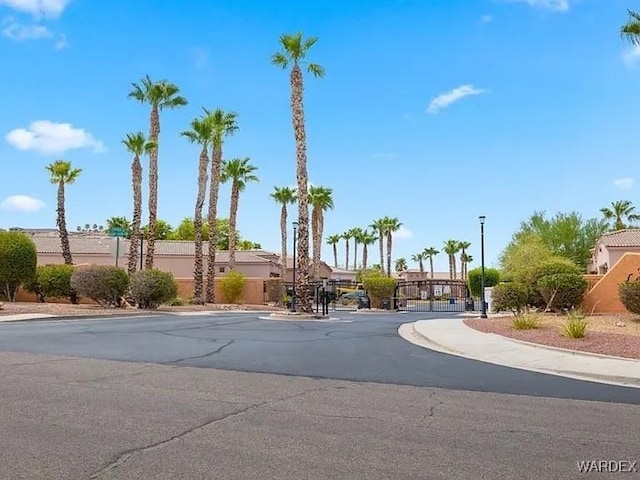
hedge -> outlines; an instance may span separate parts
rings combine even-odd
[[[482,282],[482,268],[474,268],[467,273],[467,281],[471,295],[478,297],[482,294],[481,290]],[[492,268],[485,268],[485,287],[492,287],[499,284],[501,278],[501,274],[499,270]]]
[[[529,287],[530,291],[529,304],[535,307],[542,308],[546,307],[547,303],[539,290],[538,282],[542,278],[549,275],[564,274],[581,275],[580,269],[571,261],[565,258],[555,257],[543,262],[534,269]]]
[[[77,293],[71,286],[71,279],[75,270],[73,265],[60,264],[55,265],[46,265],[38,266],[35,277],[32,281],[25,285],[26,290],[36,294],[40,301],[44,302],[48,298],[66,298],[70,300],[72,304],[77,304],[79,300]]]
[[[545,305],[554,311],[571,310],[579,306],[588,287],[588,283],[582,275],[573,273],[561,273],[557,274],[547,275],[539,279],[537,285],[540,293],[545,301]]]
[[[246,278],[242,273],[232,270],[226,276],[221,279],[221,287],[222,293],[226,302],[232,304],[238,303],[241,297],[246,282]]]
[[[120,306],[122,298],[127,292],[129,285],[129,277],[126,271],[120,267],[101,265],[93,265],[89,266],[76,268],[71,278],[70,286],[78,295],[90,298],[104,307],[115,306]]]
[[[31,280],[35,277],[37,264],[37,254],[35,245],[31,238],[24,234],[19,232],[12,232],[0,231],[0,287],[9,301],[15,302],[18,290],[21,285]]]
[[[144,270],[138,271],[131,276],[131,294],[139,308],[148,309],[156,309],[162,304],[167,302],[177,297],[177,285],[172,273],[154,269],[152,270]]]
[[[370,272],[362,278],[362,283],[371,301],[371,308],[382,308],[382,299],[391,299],[395,293],[397,285],[397,281],[394,279],[386,276],[379,271],[377,272]]]
[[[492,296],[493,309],[497,312],[504,311],[511,311],[514,315],[522,312],[528,304],[529,290],[526,285],[515,282],[508,283],[502,283],[493,287]]]

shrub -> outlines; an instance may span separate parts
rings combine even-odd
[[[115,306],[121,306],[121,300],[127,291],[129,284],[129,278],[125,270],[115,266],[97,265],[76,268],[71,277],[70,286],[78,295],[90,298],[104,307]]]
[[[372,308],[382,308],[382,299],[392,298],[395,293],[397,285],[397,281],[394,279],[386,276],[379,271],[372,272],[363,277],[362,282],[365,290],[370,298]]]
[[[533,270],[529,287],[530,291],[529,302],[530,305],[540,308],[546,307],[548,301],[545,301],[541,293],[540,294],[538,283],[540,279],[546,276],[558,274],[566,274],[581,275],[580,269],[571,261],[565,258],[558,257],[554,257],[541,263],[536,267]]]
[[[0,286],[9,301],[15,302],[18,290],[20,286],[34,278],[36,273],[37,259],[37,254],[35,245],[31,239],[27,235],[17,232],[0,232]]]
[[[579,306],[588,287],[588,283],[581,274],[562,273],[543,276],[537,283],[538,290],[545,302],[545,306],[548,305],[551,310],[555,311],[570,310]]]
[[[565,337],[577,339],[585,337],[588,326],[583,314],[579,311],[573,311],[568,314],[565,324],[564,324],[562,329],[562,333]]]
[[[493,288],[492,295],[493,306],[495,311],[510,311],[515,314],[520,313],[527,305],[529,293],[526,286],[515,282],[503,283],[497,285]]]
[[[45,301],[46,298],[67,298],[74,304],[78,303],[78,297],[76,291],[71,288],[71,279],[74,273],[74,269],[73,265],[59,264],[57,265],[43,265],[37,267],[35,278],[27,284],[25,284],[25,289],[38,295],[40,301]]]
[[[166,305],[171,306],[185,306],[191,304],[191,300],[189,299],[184,298],[180,297],[175,297],[166,302]]]
[[[516,315],[512,320],[512,327],[518,330],[523,330],[534,329],[538,328],[540,321],[540,316],[536,314],[524,314]]]
[[[482,268],[476,268],[469,271],[467,275],[467,281],[471,295],[477,297],[481,296],[482,274]],[[499,270],[492,268],[485,268],[485,287],[492,287],[498,285],[500,281],[501,275]]]
[[[631,313],[636,314],[640,314],[640,280],[633,281],[626,281],[620,284],[618,288],[619,297],[626,309]]]
[[[152,270],[140,270],[133,274],[131,278],[131,294],[139,308],[148,309],[156,309],[163,303],[167,302],[177,297],[177,285],[172,273],[154,269]]]
[[[356,272],[356,277],[355,279],[357,283],[363,283],[364,278],[372,276],[378,277],[385,276],[385,275],[379,267],[377,268],[373,268],[361,269]]]
[[[233,270],[228,273],[229,274],[221,279],[221,289],[226,302],[233,304],[238,303],[241,297],[242,292],[246,283],[246,277],[241,273]]]

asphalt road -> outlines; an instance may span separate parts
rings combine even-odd
[[[26,322],[0,325],[0,350],[162,364],[212,368],[237,371],[269,373],[319,378],[443,388],[461,390],[640,404],[639,390],[568,379],[492,365],[434,352],[408,343],[397,335],[397,328],[402,323],[436,316],[442,318],[443,314],[356,315],[346,312],[331,313],[341,320],[336,322],[293,322],[260,320],[257,313],[198,316],[162,315],[144,318]]]

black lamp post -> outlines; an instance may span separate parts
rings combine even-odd
[[[299,222],[295,221],[292,223],[293,227],[293,287],[291,305],[291,311],[294,312],[296,311],[296,262],[297,252],[296,248],[297,240],[297,231],[298,223]]]
[[[387,263],[387,276],[390,277],[391,277],[391,254],[389,253],[388,252],[386,257]]]
[[[486,217],[483,215],[479,217],[481,229],[481,314],[480,318],[488,318],[487,316],[485,296],[485,270],[484,247],[484,225]]]
[[[140,240],[140,270],[143,270],[143,247],[144,237],[141,233]]]

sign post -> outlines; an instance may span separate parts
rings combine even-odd
[[[120,238],[126,236],[126,232],[125,229],[118,227],[112,227],[109,231],[109,236],[117,238],[116,239],[115,264],[116,268],[118,266],[120,254]]]

